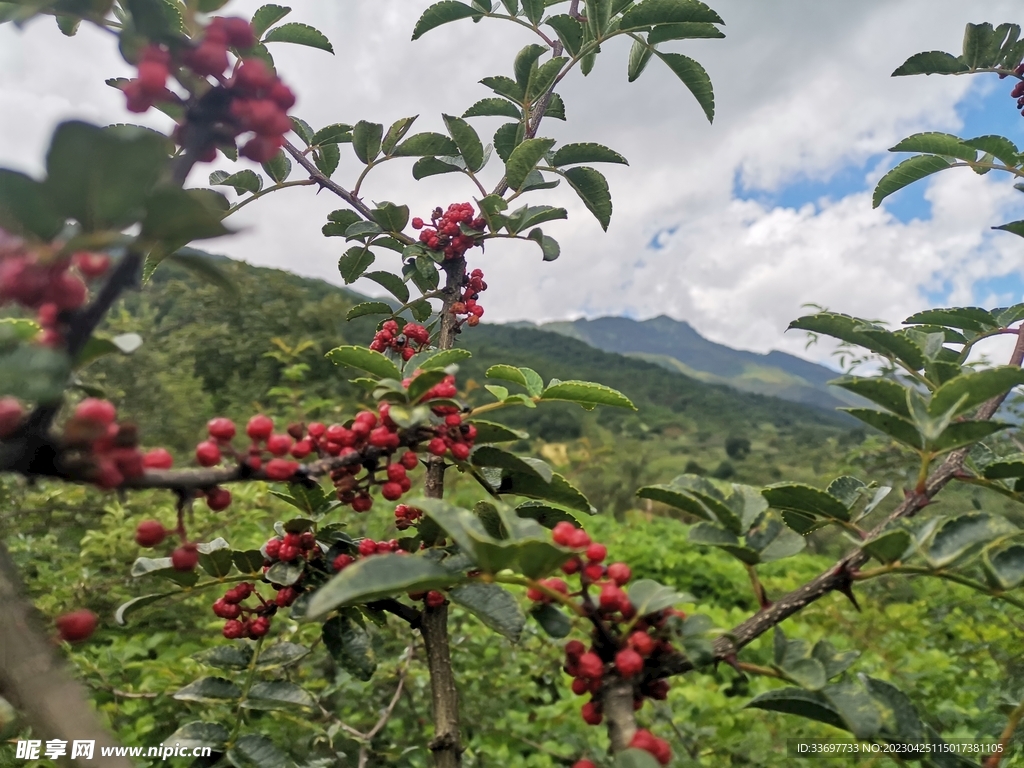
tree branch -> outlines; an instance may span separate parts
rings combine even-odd
[[[847,555],[826,571],[811,581],[786,595],[737,626],[725,636],[718,638],[714,645],[715,659],[719,661],[734,658],[737,652],[758,637],[817,600],[833,591],[849,592],[854,572],[870,559],[861,548]],[[961,470],[970,447],[965,447],[952,452],[928,478],[923,492],[909,492],[902,503],[881,523],[869,532],[867,540],[878,536],[897,520],[912,517],[929,503]],[[695,668],[685,656],[678,655],[670,658],[657,672],[658,677],[684,673]],[[975,414],[975,420],[990,420],[1007,397],[1007,393],[984,403]],[[1008,364],[1019,367],[1024,361],[1024,324],[1017,331],[1018,339]]]
[[[95,755],[103,748],[117,746],[106,727],[95,713],[87,693],[56,657],[45,634],[38,626],[31,603],[25,598],[16,569],[5,547],[0,542],[0,692],[23,714],[37,737],[67,741],[92,740],[96,742]],[[111,768],[133,768],[132,762],[125,758],[110,757],[105,759]],[[92,761],[76,759],[73,764],[82,768],[93,765]]]
[[[370,210],[359,198],[332,181],[318,169],[312,161],[290,142],[285,141],[283,147],[303,169],[307,171],[312,179],[321,187],[329,190],[341,198],[364,218],[371,221],[373,220]]]

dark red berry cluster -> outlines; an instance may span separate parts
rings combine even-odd
[[[419,241],[432,250],[443,252],[445,259],[455,259],[463,256],[467,250],[479,244],[478,240],[487,222],[481,217],[475,217],[473,206],[469,203],[452,203],[445,212],[439,207],[434,209],[431,215],[431,226],[425,226],[424,220],[418,217],[412,219],[411,224],[414,229],[420,230]]]
[[[1021,112],[1024,117],[1024,80],[1019,80],[1010,93],[1011,98],[1017,99],[1017,107]],[[1015,68],[1014,73],[1020,76],[1024,75],[1024,63],[1022,63]],[[1007,76],[1001,73],[1000,79]]]
[[[367,411],[358,413],[350,428],[335,424],[326,428],[325,437],[329,442],[328,453],[339,455],[362,453],[369,447],[377,449],[377,459],[361,463],[354,463],[332,471],[331,476],[339,500],[357,512],[366,512],[373,506],[370,490],[379,484],[382,497],[393,502],[411,489],[411,480],[406,474],[419,464],[414,451],[406,451],[396,458],[395,454],[401,443],[397,424],[389,417],[389,404],[380,403],[377,414]],[[383,470],[383,478],[378,474]]]
[[[104,254],[76,253],[71,256],[58,256],[42,251],[33,252],[19,240],[0,230],[0,305],[11,302],[36,312],[37,321],[42,329],[37,342],[50,347],[60,346],[73,313],[86,303],[88,292],[85,281],[91,281],[104,275],[110,267],[110,257]]]
[[[429,344],[430,336],[429,332],[424,326],[413,323],[408,323],[400,329],[397,322],[393,320],[387,320],[382,324],[381,328],[375,335],[368,348],[383,353],[389,349],[407,361],[417,352],[421,351]]]
[[[654,676],[663,656],[674,653],[667,626],[671,617],[686,617],[681,612],[670,609],[640,617],[622,588],[632,577],[630,566],[619,561],[605,566],[607,547],[593,541],[585,531],[564,520],[555,526],[551,534],[556,544],[578,552],[561,566],[565,575],[579,575],[581,589],[574,593],[562,578],[552,578],[541,581],[527,592],[528,599],[539,602],[580,598],[585,612],[601,625],[601,632],[595,627],[589,648],[576,639],[566,644],[565,672],[573,677],[572,689],[575,694],[593,696],[580,710],[584,721],[591,725],[598,725],[604,720],[601,693],[609,676],[634,682],[634,708],[639,710],[646,698],[662,700],[667,697],[669,686],[665,679]],[[633,739],[632,747],[648,751],[663,765],[667,765],[672,757],[667,743],[642,730]],[[594,606],[590,589],[597,589],[597,600]]]
[[[138,66],[138,76],[122,86],[131,112],[144,112],[160,102],[182,103],[181,99],[166,87],[168,79],[177,67],[185,67],[200,78],[214,77],[218,85],[202,95],[197,103],[189,109],[184,123],[177,127],[173,138],[185,146],[188,132],[201,128],[204,132],[199,151],[200,160],[213,161],[218,145],[234,147],[236,138],[243,133],[253,134],[239,151],[242,156],[260,162],[267,162],[278,153],[292,124],[286,112],[296,103],[295,95],[260,58],[241,58],[230,77],[224,75],[230,64],[228,50],[247,51],[257,44],[257,39],[249,22],[243,19],[216,17],[192,47],[172,50],[162,45],[149,45],[142,52]]]
[[[418,508],[403,504],[397,504],[394,512],[396,529],[404,531],[413,526],[423,515],[423,511]]]
[[[69,452],[67,463],[80,462],[89,478],[97,486],[104,489],[118,488],[126,479],[139,478],[145,471],[145,459],[138,447],[137,429],[131,424],[117,423],[116,407],[108,401],[89,397],[79,403],[64,429],[64,443]]]
[[[248,582],[243,582],[230,589],[220,598],[213,603],[212,608],[215,615],[226,620],[222,632],[224,637],[230,639],[251,638],[256,639],[264,636],[270,631],[271,619],[279,605],[277,601],[269,602]],[[259,604],[250,607],[242,604],[252,596],[255,596]],[[278,599],[282,594],[286,587],[278,592]]]
[[[479,294],[487,289],[487,285],[483,278],[483,271],[475,268],[470,274],[464,276],[464,288],[459,300],[452,304],[450,312],[456,316],[461,315],[467,316],[465,322],[472,327],[477,325],[484,312],[483,307],[478,304]]]

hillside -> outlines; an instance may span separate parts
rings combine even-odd
[[[531,442],[520,447],[540,455],[576,480],[597,504],[620,511],[634,504],[633,492],[641,483],[665,481],[686,470],[763,484],[785,477],[812,480],[836,466],[851,435],[848,424],[837,414],[678,375],[656,364],[597,349],[584,342],[536,329],[483,324],[464,333],[459,342],[474,354],[460,369],[459,386],[472,402],[487,401],[485,369],[499,361],[532,367],[545,378],[593,380],[620,390],[633,400],[638,410],[602,409],[589,413],[572,404],[547,404],[537,409],[517,408],[497,412],[497,419],[530,432]],[[138,331],[146,341],[132,359],[108,358],[88,369],[88,382],[105,388],[128,414],[146,426],[146,441],[189,453],[208,418],[218,413],[241,419],[258,407],[291,418],[305,414],[324,419],[347,417],[365,395],[347,381],[355,372],[339,370],[322,356],[331,348],[344,343],[365,343],[373,336],[375,320],[366,316],[347,323],[346,312],[364,297],[321,281],[229,261],[222,266],[235,288],[235,296],[174,267],[161,268],[142,292],[128,295],[109,321],[110,331]]]
[[[705,339],[687,323],[662,315],[643,322],[621,317],[609,317],[543,324],[540,329],[577,339],[599,349],[640,358],[707,383],[721,384],[743,391],[766,395],[830,410],[852,403],[851,394],[827,384],[839,375],[836,371],[783,352],[775,351],[763,354],[734,349]]]

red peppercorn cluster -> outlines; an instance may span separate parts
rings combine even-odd
[[[242,58],[229,79],[224,75],[229,66],[228,50],[245,51],[256,45],[257,39],[249,22],[242,18],[213,18],[194,46],[173,51],[162,45],[149,45],[142,52],[138,66],[138,76],[123,85],[129,111],[142,113],[161,102],[182,103],[181,99],[166,87],[173,69],[184,67],[202,78],[214,77],[218,85],[203,95],[188,113],[185,123],[177,127],[174,138],[184,146],[186,132],[202,122],[208,134],[201,143],[200,160],[213,161],[218,143],[234,146],[235,138],[244,133],[253,134],[239,151],[241,155],[258,162],[267,162],[279,151],[291,126],[287,112],[296,102],[295,96],[260,58]]]
[[[640,617],[622,587],[632,578],[631,570],[626,563],[616,562],[606,565],[607,547],[595,541],[583,530],[564,520],[555,526],[551,534],[555,544],[578,551],[561,566],[565,575],[579,575],[582,590],[574,593],[562,578],[551,578],[541,581],[527,592],[528,599],[542,603],[579,597],[595,614],[595,620],[603,623],[605,631],[594,631],[590,649],[576,639],[566,644],[565,671],[574,678],[571,687],[575,694],[593,696],[582,708],[580,713],[587,724],[598,725],[603,719],[601,694],[607,677],[613,675],[634,684],[634,709],[640,709],[646,697],[663,701],[668,695],[669,683],[663,678],[651,678],[662,657],[674,653],[667,630],[668,618],[686,616],[673,608]],[[672,757],[668,743],[641,729],[633,740],[632,747],[648,751],[663,765],[667,765]],[[597,589],[597,606],[591,602],[591,589]],[[614,645],[609,644],[608,637],[614,638]]]
[[[127,479],[139,478],[145,471],[145,459],[138,447],[138,435],[134,425],[117,423],[116,407],[108,401],[95,398],[87,398],[79,403],[64,429],[64,445],[74,456],[68,456],[69,463],[79,461],[85,466],[86,473],[91,481],[100,488],[111,489],[118,487]]]
[[[436,456],[444,456],[449,450],[454,458],[460,461],[465,461],[470,455],[477,432],[475,425],[463,423],[461,413],[450,413],[445,415],[443,425],[438,428],[438,435],[430,440],[427,446],[427,451]]]
[[[450,312],[455,315],[466,315],[465,323],[472,327],[477,325],[484,313],[483,307],[478,304],[479,294],[487,289],[487,285],[483,278],[483,271],[475,268],[469,275],[464,276],[464,287],[460,299],[451,305]]]
[[[1017,99],[1017,107],[1021,112],[1024,117],[1024,79],[1016,83],[1010,94],[1011,98]],[[1022,63],[1014,69],[1014,73],[1019,76],[1024,75],[1024,63]],[[1000,73],[1000,80],[1007,75]]]
[[[395,454],[400,445],[398,426],[390,417],[388,403],[380,403],[377,415],[368,410],[358,413],[349,429],[337,423],[326,428],[325,435],[327,452],[333,455],[345,455],[365,452],[368,447],[377,448],[377,458],[360,463],[353,463],[332,471],[331,476],[339,500],[357,512],[367,512],[372,506],[371,489],[379,484],[382,497],[393,502],[410,490],[412,482],[406,473],[417,466],[418,460],[414,451],[406,451],[396,458]],[[383,470],[383,478],[379,474]]]
[[[265,543],[263,550],[268,566],[278,562],[284,562],[289,563],[298,560],[318,559],[323,554],[317,544],[315,535],[311,532],[307,531],[300,534],[288,533],[281,537],[272,538]]]
[[[389,320],[384,322],[369,346],[374,351],[383,352],[391,350],[407,361],[417,352],[422,351],[429,343],[430,336],[429,332],[424,326],[413,323],[407,323],[401,330],[395,320]]]
[[[266,601],[250,582],[242,582],[229,590],[220,598],[213,603],[212,610],[218,617],[226,619],[222,632],[224,637],[230,639],[251,638],[255,639],[265,636],[269,631],[271,624],[271,618],[277,609],[279,603]],[[242,604],[252,596],[255,596],[259,604],[250,607]],[[284,590],[278,592],[278,598]]]
[[[36,312],[36,318],[42,330],[37,342],[53,348],[61,344],[71,313],[81,308],[89,297],[86,283],[104,275],[110,267],[110,257],[104,254],[76,253],[69,257],[58,257],[42,252],[33,252],[17,239],[0,230],[0,305],[11,302]]]
[[[396,529],[404,531],[413,526],[423,515],[423,511],[418,508],[402,504],[397,504],[394,512]]]
[[[431,215],[431,227],[426,227],[423,219],[417,217],[412,219],[411,224],[414,229],[420,230],[419,241],[432,250],[443,252],[445,259],[455,259],[463,256],[468,249],[478,244],[478,236],[483,232],[486,222],[482,217],[475,217],[473,205],[466,203],[452,203],[445,212],[439,207],[434,209]]]

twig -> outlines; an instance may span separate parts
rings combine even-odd
[[[365,743],[361,745],[358,761],[358,768],[365,768],[369,755],[370,743],[380,731],[388,722],[402,694],[413,651],[413,645],[411,641],[405,653],[404,662],[400,671],[398,684],[390,702],[381,715],[377,722],[371,730],[364,735]]]
[[[283,147],[295,160],[301,166],[309,173],[310,177],[322,188],[327,189],[343,199],[365,219],[374,221],[369,208],[356,196],[331,180],[318,169],[314,163],[297,148],[286,140]]]
[[[1000,737],[999,744],[1000,749],[989,756],[984,763],[984,768],[998,768],[1002,758],[1006,755],[1011,740],[1022,718],[1024,718],[1024,701],[1021,701],[1011,713],[1009,717],[1006,725]]]

